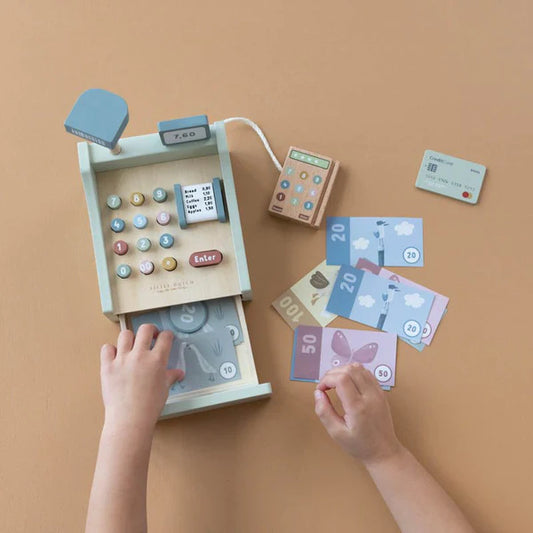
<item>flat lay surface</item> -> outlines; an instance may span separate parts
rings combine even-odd
[[[82,531],[103,417],[99,375],[99,346],[115,341],[119,326],[102,316],[91,238],[74,137],[62,125],[79,93],[94,86],[119,94],[128,102],[130,118],[123,137],[157,133],[157,122],[206,113],[211,123],[232,116],[248,117],[262,128],[282,165],[291,146],[341,162],[324,215],[338,217],[393,217],[423,220],[423,266],[383,266],[450,299],[447,312],[430,344],[421,352],[399,340],[393,389],[387,393],[399,438],[443,485],[480,532],[531,530],[533,344],[530,335],[533,258],[531,243],[533,187],[531,183],[533,69],[531,65],[533,3],[519,0],[510,5],[495,0],[466,2],[409,0],[402,3],[244,1],[162,2],[3,2],[0,38],[3,54],[1,149],[2,268],[0,310],[1,356],[0,512],[3,532],[47,532]],[[289,381],[294,333],[270,304],[326,258],[326,218],[318,230],[267,213],[280,176],[255,133],[243,123],[226,125],[253,294],[244,307],[259,382],[271,382],[274,395],[266,400],[164,421],[156,429],[148,482],[148,517],[150,532],[235,533],[346,531],[392,533],[398,529],[365,470],[332,442],[314,414],[313,383]],[[414,187],[426,149],[460,158],[487,167],[477,205]],[[328,327],[375,330],[338,316]]]

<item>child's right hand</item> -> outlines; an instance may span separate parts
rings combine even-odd
[[[372,374],[361,365],[357,363],[330,370],[322,379],[315,390],[315,412],[331,437],[346,451],[353,456],[360,459],[367,465],[391,457],[403,449],[395,434],[389,407],[385,394]],[[340,416],[333,406],[326,392],[331,389],[335,389],[344,410],[344,415]]]

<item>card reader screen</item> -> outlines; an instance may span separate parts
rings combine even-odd
[[[328,169],[330,164],[331,163],[327,160],[304,153],[296,150],[292,150],[289,157],[292,159],[313,165],[323,169]]]

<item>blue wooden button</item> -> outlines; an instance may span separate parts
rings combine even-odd
[[[153,198],[156,202],[161,203],[166,201],[168,196],[166,190],[162,188],[159,187],[153,190]]]
[[[107,198],[106,203],[109,208],[115,210],[121,207],[122,202],[121,199],[118,195],[109,195]]]
[[[170,248],[174,245],[174,240],[173,236],[167,233],[161,235],[159,242],[161,247],[166,248]]]
[[[111,228],[113,232],[119,233],[123,231],[125,227],[125,223],[123,219],[119,218],[114,218],[116,219],[113,219],[110,225]]]
[[[139,238],[136,244],[137,249],[142,252],[147,251],[151,248],[151,243],[150,239],[146,238]]]
[[[126,264],[120,264],[117,268],[116,272],[118,277],[124,279],[128,278],[131,274],[132,270],[130,266]]]
[[[148,221],[147,217],[141,214],[139,214],[134,216],[133,221],[133,225],[138,229],[143,229],[147,227]]]

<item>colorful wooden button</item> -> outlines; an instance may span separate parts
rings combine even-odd
[[[145,275],[150,275],[154,270],[154,264],[150,261],[142,261],[139,266],[139,271]]]
[[[132,271],[131,267],[129,265],[125,264],[120,264],[117,268],[116,270],[117,276],[123,279],[127,278],[131,275]]]
[[[168,196],[166,190],[162,188],[159,187],[153,190],[153,198],[155,202],[161,203],[166,201]]]
[[[167,233],[161,235],[159,242],[161,247],[166,248],[170,248],[174,245],[174,240],[173,236]]]
[[[121,240],[117,241],[113,244],[113,251],[118,255],[125,255],[128,251],[128,245],[125,241]]]
[[[133,219],[133,225],[138,229],[145,229],[148,223],[147,217],[141,214],[137,214]]]
[[[143,194],[139,192],[135,192],[130,195],[130,203],[134,206],[140,206],[144,204],[145,198]]]
[[[176,258],[168,256],[170,257],[165,257],[162,261],[162,266],[165,270],[170,271],[174,271],[177,267],[177,263]]]
[[[159,224],[164,226],[169,224],[171,218],[169,213],[164,211],[162,211],[157,214],[156,219],[158,223]]]
[[[216,250],[209,250],[207,251],[196,252],[192,254],[189,259],[189,264],[194,267],[202,267],[216,265],[220,263],[223,259],[223,255],[220,251]]]
[[[125,223],[123,219],[119,218],[114,218],[111,222],[110,226],[113,232],[119,233],[123,231],[125,227]]]
[[[107,198],[106,203],[109,208],[113,210],[119,209],[122,203],[121,198],[117,195],[109,195]]]
[[[146,238],[141,238],[137,241],[136,246],[138,250],[143,252],[148,251],[151,247],[151,243],[150,239]]]

